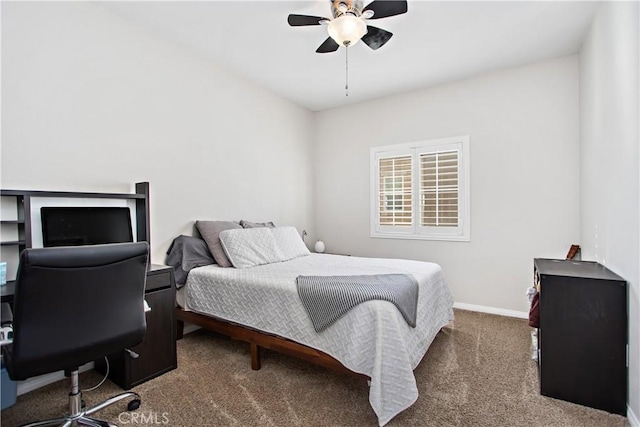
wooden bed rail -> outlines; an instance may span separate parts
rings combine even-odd
[[[177,321],[177,336],[179,340],[183,337],[184,322],[190,323],[211,331],[227,336],[232,339],[250,343],[251,364],[252,370],[259,370],[261,366],[260,348],[264,348],[305,360],[341,373],[346,373],[368,379],[368,376],[350,370],[337,360],[323,352],[287,339],[260,331],[189,311],[185,311],[177,307],[175,313]]]

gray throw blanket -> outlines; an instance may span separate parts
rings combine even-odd
[[[308,313],[317,332],[324,330],[352,308],[363,302],[376,299],[388,301],[394,303],[409,325],[415,328],[419,285],[416,280],[411,274],[378,274],[376,275],[339,276],[298,276],[296,280],[298,292],[304,306]]]

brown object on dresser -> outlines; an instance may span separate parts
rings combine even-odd
[[[572,244],[566,256],[567,261],[568,260],[571,260],[575,258],[575,257],[580,251],[580,246],[574,244],[573,246]]]

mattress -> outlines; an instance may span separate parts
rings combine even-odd
[[[243,269],[223,268],[213,265],[196,268],[189,273],[181,298],[185,309],[243,325],[292,340],[328,354],[353,371],[371,377],[369,400],[381,426],[417,401],[418,393],[413,370],[419,363],[439,330],[453,319],[453,300],[438,264],[408,260],[365,258],[323,254],[311,254],[291,260]],[[299,275],[352,275],[398,273],[412,274],[419,283],[418,305],[416,327],[409,326],[395,305],[391,302],[376,300],[364,302],[349,311],[324,331],[317,333],[298,296],[295,279]]]

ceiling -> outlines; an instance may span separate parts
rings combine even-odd
[[[145,1],[101,2],[95,3],[150,31],[160,38],[178,44],[209,61],[313,111],[332,108],[466,78],[490,71],[522,65],[578,52],[598,5],[595,1],[540,1],[472,2],[408,0],[408,13],[369,22],[373,25],[394,33],[389,43],[374,52],[361,42],[348,49],[349,93],[345,97],[345,49],[341,47],[336,53],[318,54],[314,51],[328,37],[325,26],[289,27],[286,16],[291,13],[331,17],[330,0],[282,1]]]

